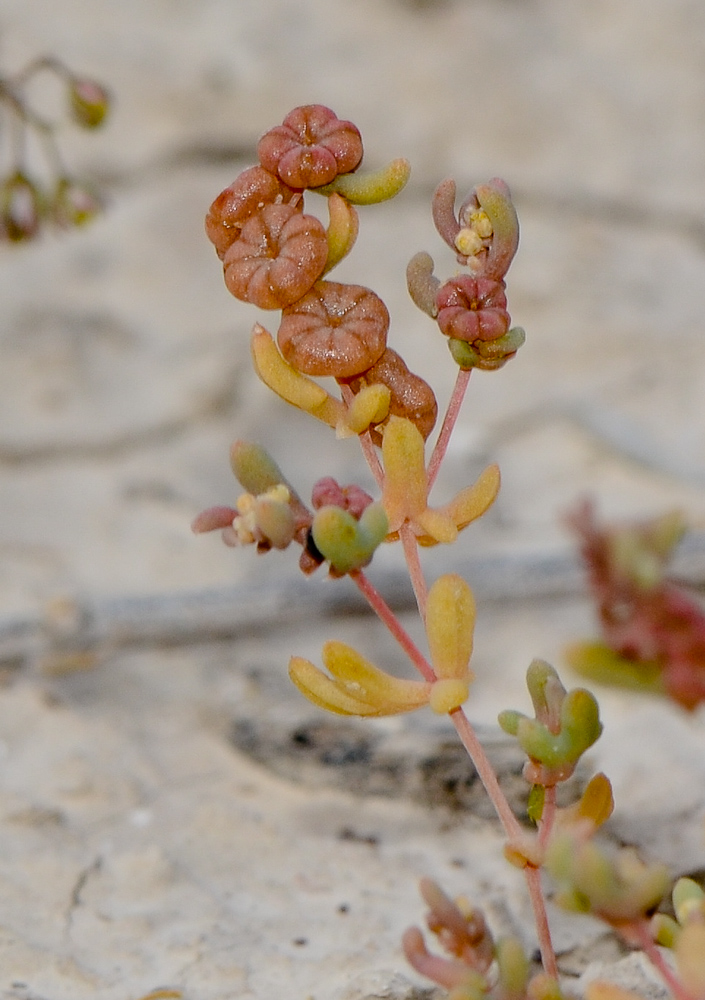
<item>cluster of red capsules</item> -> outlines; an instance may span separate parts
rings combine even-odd
[[[280,125],[263,134],[257,148],[260,164],[246,170],[213,201],[206,219],[206,232],[223,263],[225,284],[234,297],[267,310],[283,310],[276,342],[289,365],[307,376],[331,376],[356,394],[366,385],[383,384],[391,389],[390,414],[410,418],[425,437],[431,432],[438,412],[434,393],[424,380],[410,372],[401,357],[386,344],[390,317],[383,300],[368,288],[326,280],[324,276],[340,258],[331,252],[329,235],[320,220],[304,211],[304,191],[311,190],[329,197],[336,194],[335,179],[354,173],[361,164],[364,149],[358,128],[321,104],[294,108]]]
[[[297,107],[260,139],[257,150],[260,163],[243,171],[213,202],[206,217],[206,231],[222,262],[226,286],[235,297],[265,310],[282,310],[276,341],[258,323],[253,330],[252,350],[256,373],[281,397],[329,424],[343,436],[360,433],[370,466],[380,486],[387,482],[396,451],[405,453],[394,466],[408,471],[414,453],[414,511],[421,516],[433,478],[426,475],[422,445],[436,423],[438,408],[434,392],[387,344],[390,316],[382,299],[367,287],[330,281],[327,274],[352,249],[359,222],[354,205],[371,204],[393,197],[406,183],[410,166],[400,159],[373,173],[359,171],[364,149],[358,128],[321,104]],[[465,272],[443,283],[433,275],[434,262],[427,253],[416,254],[406,270],[411,300],[437,322],[460,369],[496,370],[515,354],[524,339],[523,329],[511,328],[503,280],[518,245],[518,222],[507,186],[498,179],[475,188],[455,214],[455,183],[445,180],[433,195],[433,217],[439,233],[452,249]],[[237,508],[221,507],[202,512],[193,524],[197,532],[221,528],[227,544],[257,544],[259,551],[286,547],[294,538],[303,544],[302,569],[309,573],[325,558],[337,576],[366,564],[383,537],[397,538],[402,499],[385,486],[384,503],[373,506],[372,498],[358,487],[342,488],[328,477],[317,484],[312,499],[314,515],[303,505],[272,460],[256,447],[237,441],[230,456],[235,475],[250,495]],[[419,520],[416,533],[425,545],[448,539],[486,508],[469,502],[472,513],[452,507],[437,538]],[[462,371],[433,455],[442,457],[464,390]],[[329,226],[304,211],[304,196],[310,190],[327,198]],[[342,401],[332,397],[310,377],[334,377],[341,389]],[[394,420],[410,424],[419,445],[403,431],[398,441],[388,433]],[[370,446],[383,444],[384,473]],[[347,533],[356,540],[350,552],[338,541]],[[339,512],[350,516],[343,531]],[[396,511],[388,523],[389,505]]]

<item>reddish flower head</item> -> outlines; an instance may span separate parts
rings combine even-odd
[[[258,165],[244,170],[230,186],[220,193],[211,205],[205,220],[206,234],[215,247],[219,257],[222,259],[226,251],[239,238],[243,225],[255,212],[266,204],[287,203],[294,197],[299,199],[300,195],[289,188],[273,174]]]
[[[503,283],[482,277],[474,278],[469,275],[462,275],[446,281],[437,292],[436,301],[438,310],[437,321],[442,332],[450,337],[470,342],[495,340],[501,337],[508,331],[511,320],[506,307],[507,303]]]
[[[258,145],[258,156],[263,167],[279,177],[288,186],[299,189],[320,187],[333,181],[337,175],[352,172],[361,162],[363,150],[360,132],[351,122],[339,120],[331,109],[321,105],[307,105],[295,109],[287,115],[281,126],[274,127],[263,135]]]
[[[349,378],[370,368],[384,352],[389,324],[389,314],[382,300],[367,288],[319,280],[305,296],[285,310],[278,333],[278,344],[285,359],[297,370],[307,375]]]
[[[333,477],[324,477],[314,485],[312,493],[312,504],[315,510],[319,510],[325,506],[336,506],[349,512],[355,519],[359,520],[363,513],[373,502],[373,498],[359,486],[352,484],[342,488]]]
[[[306,294],[323,272],[328,256],[328,244],[324,227],[315,217],[303,214],[292,205],[270,204],[258,210],[243,226],[239,237],[227,250],[223,259],[225,283],[230,292],[237,298],[265,309],[282,309],[296,302]]]

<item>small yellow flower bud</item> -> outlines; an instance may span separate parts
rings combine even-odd
[[[455,238],[455,246],[460,253],[465,256],[474,256],[482,250],[483,246],[482,237],[472,228],[464,228],[460,230]]]
[[[493,235],[493,229],[492,224],[487,214],[481,210],[477,210],[471,214],[469,220],[471,228],[475,231],[480,238],[487,239]]]

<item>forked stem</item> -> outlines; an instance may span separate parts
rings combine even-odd
[[[377,589],[373,586],[363,572],[359,570],[349,574],[374,611],[386,626],[412,662],[426,680],[433,683],[437,678],[431,666],[403,627],[394,613]]]
[[[522,830],[499,783],[497,776],[471,724],[461,707],[449,713],[461,741],[471,759],[498,816],[509,841],[521,841]],[[558,971],[540,879],[540,870],[528,864],[524,872],[533,912],[543,967],[548,975],[557,978]],[[420,562],[416,538],[408,522],[399,529],[408,569],[421,617],[425,622],[426,612],[427,586]],[[543,844],[549,836],[555,814],[555,788],[547,790],[544,808],[544,822],[540,831],[544,836]],[[458,396],[458,408],[467,384],[465,379]]]
[[[523,835],[521,827],[513,812],[505,795],[501,788],[496,774],[471,724],[461,707],[449,713],[461,741],[471,759],[496,812],[509,841],[520,841]],[[555,953],[552,943],[543,893],[540,882],[540,870],[528,864],[524,869],[524,874],[534,915],[535,924],[542,962],[545,972],[556,979],[558,975]]]

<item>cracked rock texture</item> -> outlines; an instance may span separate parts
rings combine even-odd
[[[445,721],[423,717],[342,726],[305,705],[284,677],[290,651],[318,660],[321,642],[336,635],[381,662],[403,667],[395,650],[341,583],[298,579],[285,554],[260,560],[190,534],[189,521],[203,507],[235,499],[226,453],[234,436],[260,440],[303,493],[324,473],[370,486],[354,440],[341,442],[270,396],[250,371],[247,341],[252,321],[275,322],[230,298],[201,220],[212,199],[255,159],[256,138],[297,103],[323,102],[361,126],[370,168],[400,154],[412,161],[412,180],[396,203],[362,211],[359,243],[336,274],[382,293],[393,316],[390,341],[444,398],[455,376],[442,337],[407,298],[403,271],[412,253],[426,248],[446,275],[455,267],[430,223],[429,197],[441,178],[455,176],[460,191],[497,174],[510,182],[522,221],[522,245],[508,279],[512,319],[527,329],[527,343],[502,373],[475,375],[436,495],[462,487],[490,460],[501,463],[504,484],[498,502],[451,556],[481,597],[470,709],[512,801],[521,809],[520,761],[494,725],[502,707],[527,708],[522,675],[534,655],[561,665],[561,647],[595,629],[559,514],[589,491],[607,516],[641,516],[680,506],[698,539],[705,528],[705,353],[702,334],[705,263],[705,8],[699,0],[575,0],[160,0],[5,0],[0,17],[3,74],[48,51],[112,87],[115,113],[100,134],[61,136],[67,162],[104,186],[108,211],[89,228],[20,247],[0,246],[0,661],[0,996],[5,1000],[133,1000],[161,986],[192,1000],[429,1000],[430,990],[405,968],[398,941],[404,928],[423,919],[415,883],[426,874],[483,906],[494,929],[536,943],[521,880],[501,859],[502,838]],[[599,691],[606,731],[585,764],[611,776],[618,802],[610,834],[668,862],[675,874],[705,870],[705,717],[624,692]],[[592,977],[613,962],[619,982],[659,995],[648,968],[594,922],[550,911],[565,975]],[[405,623],[419,637],[393,549],[375,558],[371,578],[392,586]],[[703,546],[694,544],[678,565],[693,582],[705,584]]]

